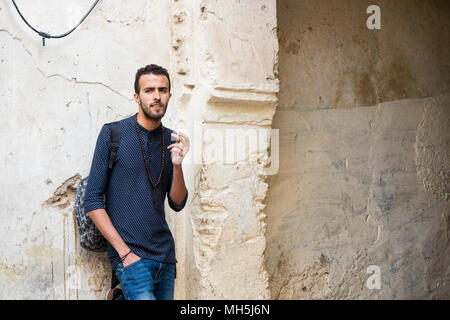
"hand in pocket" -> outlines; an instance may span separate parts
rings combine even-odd
[[[124,268],[142,259],[142,258],[138,256],[132,252],[128,254],[124,261],[122,261],[123,266]]]

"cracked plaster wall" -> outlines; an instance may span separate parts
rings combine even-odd
[[[450,194],[450,73],[448,57],[450,52],[449,5],[444,1],[305,1],[281,0],[277,2],[278,18],[280,93],[272,128],[280,128],[280,169],[277,175],[268,177],[269,190],[266,201],[267,233],[266,267],[269,278],[272,299],[448,299],[450,295],[450,244],[449,240]],[[371,31],[366,28],[366,7],[375,3],[381,7],[382,30]],[[381,273],[381,288],[370,290],[366,285],[369,265],[379,265]]]
[[[132,98],[134,75],[138,67],[153,62],[170,67],[171,28],[169,23],[170,5],[167,1],[133,1],[133,6],[125,1],[101,1],[81,26],[68,37],[58,40],[47,40],[44,48],[40,38],[22,22],[10,1],[2,0],[0,4],[0,130],[1,137],[0,204],[1,229],[0,238],[4,248],[0,253],[0,299],[103,299],[110,280],[110,266],[104,254],[92,253],[79,248],[73,210],[75,189],[81,178],[88,175],[96,138],[102,124],[132,115],[138,110]],[[24,15],[34,27],[53,34],[61,34],[72,28],[92,5],[90,0],[72,1],[58,1],[16,1]],[[174,117],[169,107],[165,124],[171,126]]]

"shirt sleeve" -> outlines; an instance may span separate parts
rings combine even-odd
[[[187,201],[188,195],[188,191],[186,187],[186,194],[184,199],[180,205],[178,207],[175,203],[171,198],[170,196],[170,192],[173,180],[173,167],[171,167],[169,179],[169,183],[167,193],[168,203],[171,209],[177,212],[181,211],[184,208]]]
[[[84,211],[87,212],[97,209],[105,209],[104,200],[104,195],[106,190],[108,179],[108,167],[110,143],[110,130],[108,126],[104,124],[98,136],[92,162],[87,184],[84,205]]]

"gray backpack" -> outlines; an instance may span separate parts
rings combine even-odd
[[[76,194],[75,207],[76,219],[78,228],[81,247],[89,251],[100,252],[106,251],[106,240],[97,228],[87,212],[84,211],[84,202],[88,180],[88,176],[87,178],[82,179],[77,188]],[[121,133],[121,128],[119,122],[107,123],[111,132],[111,143],[109,155],[108,174],[108,181],[112,170],[119,145]]]

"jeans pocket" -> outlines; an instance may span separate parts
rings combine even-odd
[[[143,259],[142,258],[126,266],[123,266],[123,263],[119,263],[121,264],[121,271],[123,272],[134,266],[138,264],[138,263],[143,261]]]

